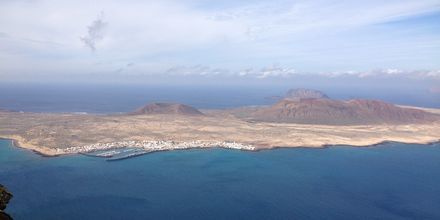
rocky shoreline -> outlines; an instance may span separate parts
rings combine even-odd
[[[4,211],[6,209],[7,205],[12,198],[13,196],[4,186],[0,184],[0,220],[12,220],[12,217]]]

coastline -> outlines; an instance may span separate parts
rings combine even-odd
[[[337,146],[352,147],[358,147],[362,148],[367,147],[374,147],[384,145],[388,143],[414,144],[429,145],[440,143],[440,138],[438,139],[428,140],[412,141],[408,141],[408,142],[392,140],[388,139],[384,139],[380,141],[369,141],[371,142],[364,141],[360,143],[356,143],[354,142],[349,144],[345,143],[324,143],[320,145],[302,145],[280,146],[256,146],[252,148],[240,148],[226,147],[218,145],[213,144],[209,144],[209,146],[189,146],[184,148],[180,147],[159,149],[154,149],[150,151],[152,152],[169,151],[176,150],[203,149],[209,149],[218,148],[231,149],[254,152],[269,150],[281,149],[290,148],[309,148],[320,149],[333,147]],[[123,147],[111,148],[98,148],[92,149],[88,151],[76,151],[66,152],[64,149],[56,148],[41,147],[25,142],[23,138],[19,136],[15,135],[11,136],[5,136],[3,135],[0,140],[7,140],[11,141],[13,146],[24,149],[29,150],[43,157],[53,157],[70,155],[75,154],[82,154],[86,153],[100,150],[117,149]],[[240,142],[235,144],[246,146],[251,146],[249,145],[241,144]],[[125,147],[131,147],[130,145]]]
[[[0,139],[1,140],[7,140],[11,141],[13,146],[16,147],[31,151],[35,153],[44,157],[54,157],[64,155],[68,155],[59,152],[58,153],[56,149],[46,147],[42,147],[38,146],[28,143],[26,143],[22,137],[15,135],[7,136],[3,135]]]
[[[14,145],[21,148],[31,150],[43,156],[54,156],[101,151],[118,150],[133,148],[149,152],[171,150],[179,150],[197,148],[231,148],[239,150],[257,151],[278,148],[323,148],[336,145],[347,145],[355,147],[373,146],[387,142],[396,142],[412,144],[427,144],[440,141],[440,121],[434,121],[429,123],[354,125],[337,125],[284,123],[250,122],[237,118],[232,115],[213,114],[200,117],[190,117],[183,115],[163,114],[123,116],[119,115],[100,116],[96,115],[20,113],[0,112],[0,137],[13,140]]]

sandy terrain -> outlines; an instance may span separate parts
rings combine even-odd
[[[15,140],[19,146],[39,152],[46,155],[56,155],[63,154],[62,148],[77,147],[99,143],[108,143],[122,141],[155,141],[159,140],[183,142],[198,141],[231,141],[251,145],[257,149],[265,149],[277,147],[321,147],[327,145],[341,145],[366,146],[376,144],[385,141],[392,141],[408,143],[426,143],[440,141],[440,122],[421,124],[391,125],[340,126],[279,123],[249,122],[237,118],[227,113],[219,114],[213,111],[202,116],[164,115],[114,115],[110,116],[96,115],[2,112],[0,112],[0,137]]]

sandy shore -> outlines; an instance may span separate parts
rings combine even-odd
[[[4,136],[0,137],[0,139],[11,140],[14,146],[17,147],[33,151],[44,156],[55,156],[64,155],[64,152],[62,152],[56,149],[42,146],[36,146],[25,141],[24,138],[21,137],[16,135],[11,135],[13,136]]]

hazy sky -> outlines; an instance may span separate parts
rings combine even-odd
[[[284,1],[233,0],[219,1],[198,0],[124,1],[99,1],[81,0],[71,1],[49,0],[0,0],[0,80],[64,79],[69,77],[86,80],[90,77],[107,78],[141,78],[146,75],[159,77],[169,75],[205,77],[205,76],[252,77],[256,79],[264,79],[270,77],[288,77],[300,74],[323,74],[327,76],[352,75],[359,77],[383,75],[402,75],[406,77],[440,79],[440,0],[412,0],[328,1],[312,0]]]

